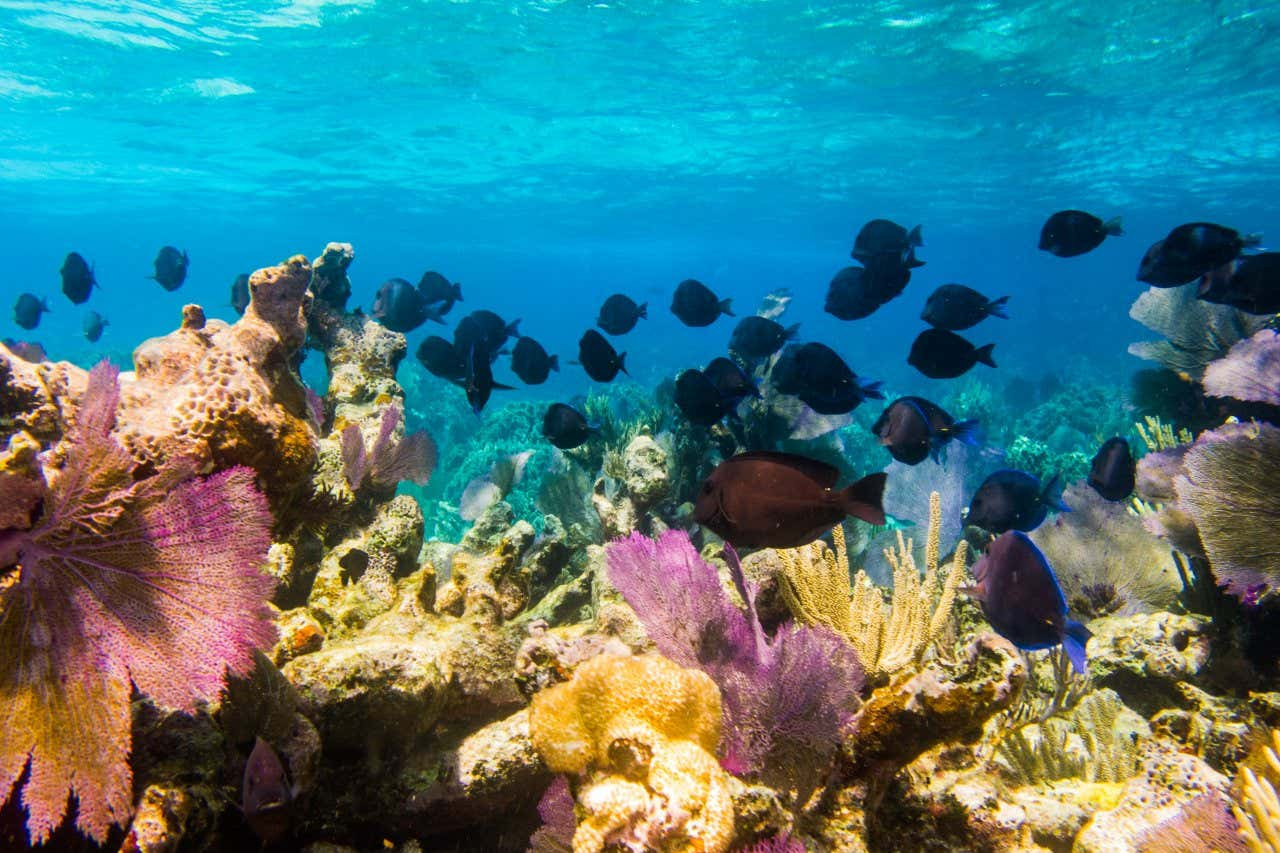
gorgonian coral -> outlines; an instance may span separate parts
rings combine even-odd
[[[641,620],[658,651],[681,665],[707,672],[722,692],[725,720],[722,759],[727,770],[746,774],[769,768],[784,774],[831,752],[865,682],[862,667],[851,645],[826,627],[784,624],[772,638],[765,634],[755,610],[754,595],[731,548],[726,552],[731,578],[747,606],[745,612],[732,603],[714,567],[701,558],[685,532],[668,530],[655,540],[636,533],[611,543],[608,550],[609,577]]]
[[[21,794],[32,841],[44,842],[65,817],[69,795],[76,797],[76,826],[93,840],[104,841],[111,825],[124,823],[131,811],[130,730],[132,685],[160,704],[190,712],[219,693],[226,670],[242,674],[253,667],[253,651],[271,645],[276,634],[267,603],[275,582],[260,570],[269,545],[270,513],[249,469],[239,467],[197,479],[188,464],[173,462],[141,480],[133,457],[111,436],[118,398],[117,371],[105,362],[92,370],[74,427],[67,436],[64,465],[43,491],[41,514],[32,523],[0,530],[0,570],[17,576],[0,594],[0,796],[7,797],[27,771]],[[0,481],[0,505],[30,487]]]
[[[1226,356],[1209,364],[1204,374],[1203,385],[1207,394],[1216,397],[1228,397],[1243,401],[1265,403],[1280,407],[1280,333],[1265,328],[1249,338],[1234,345]]]
[[[359,490],[366,482],[380,488],[391,488],[404,479],[421,486],[428,482],[437,460],[437,449],[429,435],[423,431],[411,432],[398,440],[394,436],[402,414],[399,405],[392,404],[383,410],[379,426],[379,432],[371,448],[367,449],[358,424],[348,424],[341,434],[344,473],[353,490]]]

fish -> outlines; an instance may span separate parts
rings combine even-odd
[[[1019,648],[1026,650],[1047,649],[1062,645],[1077,672],[1085,674],[1087,666],[1086,646],[1091,634],[1083,625],[1067,617],[1067,604],[1057,579],[1045,556],[1025,534],[1019,531],[1008,531],[993,540],[982,557],[974,565],[975,586],[967,590],[979,603],[987,620],[995,631]]]
[[[494,503],[505,498],[522,480],[528,463],[535,451],[527,450],[498,459],[486,474],[476,477],[467,484],[459,501],[459,514],[465,521],[475,521]]]
[[[453,337],[455,347],[460,352],[467,352],[472,345],[477,345],[489,352],[492,358],[496,358],[508,338],[519,337],[520,318],[507,324],[496,312],[483,309],[472,312],[461,319],[455,329]]]
[[[1041,481],[1032,474],[1014,469],[1001,469],[988,476],[979,487],[972,498],[965,517],[966,524],[979,527],[993,534],[1000,534],[1010,530],[1031,531],[1043,523],[1050,508],[1064,513],[1070,509],[1061,501],[1059,479],[1056,475],[1042,486]]]
[[[731,335],[729,345],[730,351],[746,359],[763,359],[771,356],[797,335],[799,328],[799,323],[786,327],[771,319],[755,315],[748,315],[739,320]]]
[[[14,318],[17,325],[26,330],[34,330],[39,324],[42,314],[50,311],[46,301],[29,292],[20,294],[14,305]]]
[[[468,401],[476,415],[481,412],[489,400],[493,390],[513,390],[513,387],[495,382],[492,372],[492,359],[487,351],[478,345],[472,345],[464,362],[466,369],[463,384]]]
[[[436,311],[441,317],[451,310],[455,303],[463,300],[460,284],[450,281],[440,273],[433,271],[427,271],[422,275],[416,289],[428,305],[440,304]]]
[[[440,378],[453,381],[459,381],[465,378],[467,370],[466,361],[450,341],[438,336],[429,336],[420,343],[416,352],[416,358],[429,373]]]
[[[1042,226],[1038,248],[1059,257],[1072,257],[1084,254],[1098,247],[1106,237],[1123,235],[1122,218],[1117,216],[1104,222],[1098,217],[1081,210],[1064,210],[1052,214]]]
[[[676,378],[674,398],[676,405],[684,416],[692,423],[702,426],[710,426],[720,421],[732,409],[732,404],[720,392],[704,372],[695,368],[682,371]]]
[[[749,396],[760,396],[759,390],[751,377],[733,360],[725,357],[718,357],[709,363],[703,372],[722,397],[735,403]]]
[[[855,242],[850,254],[854,258],[864,263],[873,258],[880,256],[889,256],[908,266],[919,266],[924,264],[914,258],[914,249],[923,245],[921,227],[917,225],[909,231],[905,228],[887,219],[874,219],[865,224],[856,235]]]
[[[627,373],[625,362],[626,352],[619,354],[605,338],[593,329],[589,329],[580,337],[579,346],[578,361],[593,380],[601,382],[611,382],[619,372]]]
[[[816,412],[827,415],[849,413],[867,398],[882,399],[881,382],[868,382],[861,380],[835,351],[821,343],[812,342],[800,345],[789,344],[771,369],[770,381],[778,392],[796,396]]]
[[[240,273],[233,281],[231,287],[231,299],[230,304],[239,315],[244,315],[251,300],[251,295],[249,285],[250,275],[246,273]]]
[[[563,450],[573,449],[583,444],[594,434],[598,433],[598,429],[589,425],[584,415],[576,409],[564,403],[554,403],[549,406],[544,415],[541,433],[556,447]]]
[[[1129,443],[1123,437],[1113,437],[1105,441],[1093,458],[1087,480],[1088,484],[1101,496],[1108,501],[1123,501],[1131,495],[1135,486],[1135,461]]]
[[[513,372],[526,384],[535,385],[544,383],[552,370],[559,372],[558,356],[548,354],[536,340],[522,335],[517,341],[513,350],[511,362]]]
[[[1197,293],[1199,299],[1207,302],[1228,305],[1244,312],[1259,315],[1280,313],[1280,252],[1265,252],[1239,258],[1201,277]]]
[[[97,284],[94,271],[85,259],[78,253],[73,251],[67,255],[60,270],[60,274],[62,282],[62,292],[76,305],[82,304],[90,298],[92,288]]]
[[[288,832],[291,817],[290,813],[292,804],[297,792],[289,783],[288,777],[278,755],[263,738],[257,737],[245,767],[242,788],[242,811],[249,826],[262,841],[270,843],[280,839]]]
[[[975,420],[957,421],[942,408],[921,397],[908,396],[895,399],[872,425],[871,430],[895,460],[910,465],[917,465],[931,456],[937,461],[945,444],[954,439],[973,446],[980,442],[979,422]]]
[[[910,268],[901,264],[895,256],[880,255],[869,258],[864,267],[847,267],[837,272],[829,284],[824,305],[825,311],[842,320],[856,320],[869,316],[883,305],[900,295],[910,279]]]
[[[94,343],[99,341],[105,327],[110,323],[96,311],[89,311],[85,316],[82,325],[84,336],[89,342]]]
[[[945,284],[938,287],[928,298],[920,318],[935,328],[953,331],[961,331],[972,327],[989,316],[1007,319],[1004,307],[1008,300],[1008,295],[992,300],[972,288],[958,284]]]
[[[376,294],[372,310],[373,318],[390,330],[406,334],[416,329],[429,319],[433,319],[443,322],[438,316],[434,316],[416,289],[404,278],[390,278],[382,284]]]
[[[647,303],[636,304],[630,297],[620,293],[615,293],[607,298],[599,310],[597,321],[597,326],[612,335],[620,335],[632,331],[639,319],[647,318]]]
[[[1152,246],[1144,257],[1137,276],[1138,280],[1157,286],[1175,286],[1188,283],[1238,258],[1245,249],[1258,246],[1262,236],[1257,234],[1244,235],[1233,229],[1212,223],[1194,222],[1177,226],[1162,240]]]
[[[181,287],[186,278],[189,265],[189,257],[185,250],[179,250],[175,247],[167,245],[160,249],[154,261],[154,275],[150,277],[158,282],[166,291],[174,291]]]
[[[964,374],[976,364],[981,363],[994,368],[997,366],[992,355],[994,343],[975,348],[969,341],[953,332],[941,329],[930,328],[920,333],[913,342],[907,361],[924,375],[931,378],[954,378]]]
[[[19,341],[11,338],[6,338],[0,342],[16,356],[28,362],[37,363],[49,360],[47,354],[42,345],[36,342]]]
[[[695,502],[694,519],[736,547],[790,548],[808,544],[850,515],[873,524],[886,523],[882,502],[887,476],[883,471],[870,474],[842,489],[836,489],[839,470],[823,462],[795,454],[767,451],[741,453],[721,462],[703,483]]]
[[[720,300],[710,289],[697,280],[688,279],[681,282],[676,288],[670,310],[686,325],[693,327],[702,327],[709,326],[722,315],[735,316],[731,309],[731,299]]]

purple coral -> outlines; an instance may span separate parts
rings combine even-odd
[[[394,404],[383,409],[378,435],[372,447],[367,450],[358,424],[349,424],[341,434],[344,473],[353,490],[358,490],[367,482],[379,488],[391,488],[404,479],[419,485],[426,485],[436,464],[437,452],[434,442],[425,431],[415,431],[396,441],[394,435],[402,414],[399,406]]]
[[[575,805],[567,777],[559,774],[552,781],[544,793],[538,804],[538,813],[544,824],[531,836],[528,853],[571,853],[573,836],[576,828]]]
[[[1216,397],[1228,397],[1243,401],[1266,403],[1275,406],[1280,406],[1280,333],[1264,328],[1249,338],[1234,345],[1226,356],[1210,363],[1205,372],[1203,382],[1206,394]]]
[[[40,844],[63,821],[70,793],[77,798],[76,827],[101,842],[112,825],[124,822],[131,811],[130,702],[132,686],[164,705],[190,711],[219,692],[226,671],[245,673],[253,666],[253,652],[274,642],[275,630],[267,603],[275,582],[260,570],[269,544],[270,513],[247,468],[235,468],[199,480],[185,463],[174,463],[139,481],[135,461],[111,435],[118,398],[117,371],[105,362],[92,370],[74,428],[68,433],[65,464],[45,493],[41,515],[29,529],[11,528],[0,531],[0,556],[18,578],[0,593],[0,796],[7,797],[29,766],[21,795],[31,839]],[[0,504],[9,502],[12,482],[0,483]]]
[[[756,615],[753,586],[746,580],[735,552],[725,550],[731,577],[748,608],[745,612],[732,603],[715,568],[701,558],[685,532],[668,530],[655,541],[636,533],[613,542],[608,549],[609,577],[641,620],[659,652],[684,666],[700,669],[712,677],[721,689],[725,718],[722,764],[734,773],[755,773],[767,766],[788,774],[832,752],[850,715],[852,700],[864,687],[864,672],[851,645],[828,629],[787,623],[771,638],[766,635]]]
[[[742,849],[741,853],[806,853],[806,848],[804,844],[787,833],[783,833],[755,842],[750,846]]]

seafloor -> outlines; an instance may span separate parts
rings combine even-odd
[[[131,373],[25,359],[0,345],[0,782],[0,848],[172,850],[975,851],[1274,850],[1280,835],[1278,620],[1268,594],[1280,570],[1280,447],[1277,334],[1261,319],[1164,289],[1143,294],[1133,311],[1160,339],[1134,350],[1155,363],[1130,389],[1074,378],[1001,388],[964,381],[946,407],[983,420],[1008,466],[1067,477],[1069,506],[1032,535],[1057,569],[1073,615],[1090,629],[1087,676],[1076,675],[1059,649],[1024,653],[993,632],[966,591],[973,554],[959,515],[989,452],[955,447],[942,463],[889,467],[888,526],[851,521],[813,546],[738,554],[690,521],[689,503],[714,459],[734,453],[735,436],[674,418],[668,392],[619,391],[587,400],[599,436],[564,454],[540,441],[541,407],[512,403],[477,422],[447,386],[404,389],[397,377],[406,339],[346,307],[351,247],[332,243],[314,262],[300,256],[253,274],[251,307],[231,326],[188,306],[176,331],[138,346]],[[862,413],[789,436],[784,401],[765,394],[752,418],[756,446],[800,448],[853,474],[884,467]],[[1098,442],[1122,434],[1145,448],[1133,501],[1108,504],[1080,482]],[[330,380],[323,398],[307,392],[296,371],[305,349],[322,353]],[[454,503],[464,490],[478,508],[464,524]],[[440,458],[415,431],[433,433]]]

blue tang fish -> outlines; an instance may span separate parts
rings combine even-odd
[[[1066,601],[1055,575],[1044,555],[1023,532],[1009,530],[992,541],[985,554],[973,567],[977,585],[968,591],[980,603],[985,616],[995,630],[1015,645],[1024,650],[1048,649],[1062,644],[1076,670],[1083,674],[1086,669],[1086,645],[1091,633],[1081,624],[1068,618]]]

